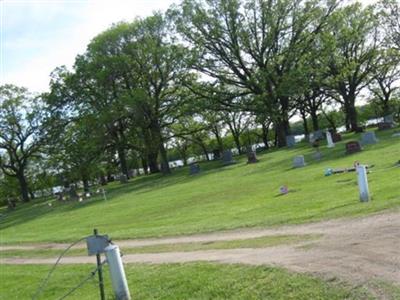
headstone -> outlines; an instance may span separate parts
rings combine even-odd
[[[374,144],[378,142],[378,141],[375,135],[375,132],[371,131],[370,131],[362,134],[362,136],[361,141],[362,145]]]
[[[389,115],[385,116],[384,117],[384,123],[389,123],[394,124],[394,118],[392,114]]]
[[[323,131],[322,130],[319,130],[315,131],[311,133],[309,138],[309,142],[312,143],[316,141],[324,139]]]
[[[332,139],[333,143],[336,143],[341,141],[342,139],[342,137],[340,133],[334,132],[333,133],[331,132]]]
[[[295,136],[293,135],[288,135],[290,136],[286,136],[286,143],[287,147],[291,148],[294,147],[296,142],[295,141]]]
[[[393,126],[393,123],[385,122],[381,122],[379,123],[378,124],[378,130],[387,130],[393,128],[394,124]]]
[[[247,152],[247,156],[248,160],[247,162],[248,164],[252,163],[256,163],[260,161],[257,159],[256,152],[249,149]]]
[[[288,135],[290,136],[286,136],[286,140],[287,146],[288,147],[290,148],[295,146],[296,144],[296,142],[295,135]]]
[[[128,174],[129,178],[133,178],[135,175],[135,170],[131,169],[129,171],[128,169]]]
[[[219,149],[214,149],[213,152],[213,160],[219,160],[221,158],[221,154]]]
[[[225,150],[223,153],[223,158],[222,156],[223,164],[226,165],[233,164],[236,162],[233,159],[233,155],[231,150]]]
[[[190,171],[190,175],[194,175],[199,173],[200,172],[200,168],[199,164],[195,163],[194,163],[190,165],[189,168]]]
[[[125,174],[121,174],[119,177],[120,184],[121,182],[123,184],[128,182],[128,178],[127,177]]]
[[[333,141],[331,133],[328,131],[326,132],[327,142],[327,146],[328,148],[332,148],[336,146],[335,145]]]
[[[352,154],[358,152],[360,152],[362,149],[360,143],[357,141],[351,141],[347,143],[346,144],[346,154]]]
[[[293,166],[294,168],[298,168],[306,166],[305,160],[303,155],[298,156],[294,157],[293,162]]]
[[[318,161],[322,159],[322,153],[320,151],[316,151],[313,155],[314,160],[318,160]]]

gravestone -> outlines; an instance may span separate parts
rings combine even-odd
[[[385,122],[382,122],[378,123],[378,130],[387,130],[393,128],[394,124],[393,123]]]
[[[357,141],[351,141],[347,143],[346,144],[346,154],[352,154],[358,152],[360,152],[362,149],[360,143]]]
[[[194,163],[190,165],[189,168],[190,171],[190,175],[194,175],[199,173],[200,172],[200,168],[199,164],[195,163]]]
[[[382,122],[387,123],[394,124],[394,118],[392,114],[386,116],[384,116],[384,121]]]
[[[324,135],[322,130],[319,130],[315,131],[311,133],[309,138],[309,142],[312,143],[316,141],[324,139]]]
[[[327,146],[328,148],[332,148],[336,146],[335,145],[333,141],[331,133],[328,131],[326,132],[327,142]]]
[[[223,155],[222,160],[224,165],[234,164],[236,162],[233,159],[233,155],[231,150],[226,150],[223,153]]]
[[[131,169],[129,171],[128,169],[128,174],[129,178],[133,178],[135,175],[135,170]]]
[[[341,141],[342,139],[342,137],[340,133],[334,132],[333,133],[331,132],[332,139],[333,143],[336,143]]]
[[[252,163],[256,163],[259,162],[259,161],[256,156],[256,152],[249,149],[248,148],[247,155],[248,160],[247,162],[248,164]]]
[[[375,132],[370,131],[362,134],[362,136],[361,141],[362,145],[374,144],[378,142],[378,141],[375,135]]]
[[[121,182],[123,184],[128,182],[128,178],[127,177],[125,174],[121,174],[119,177],[120,184]]]
[[[298,156],[294,157],[293,162],[293,166],[294,168],[298,168],[306,166],[305,160],[303,155]]]
[[[286,136],[286,143],[287,147],[291,148],[294,147],[296,142],[295,141],[295,136],[293,135],[288,135],[290,136]]]
[[[318,161],[322,159],[322,153],[319,151],[318,151],[314,153],[313,156],[314,160],[318,160]]]
[[[213,160],[217,160],[221,159],[221,154],[219,149],[214,149],[213,152]]]

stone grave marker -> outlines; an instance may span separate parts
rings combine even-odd
[[[223,153],[223,155],[222,160],[224,165],[227,165],[236,163],[233,159],[233,155],[231,150],[229,149],[230,150],[225,150]]]
[[[286,144],[288,148],[290,148],[294,147],[296,142],[295,141],[295,136],[293,135],[288,135],[290,136],[286,136]]]
[[[293,160],[293,166],[294,168],[298,168],[306,166],[305,160],[303,155],[298,155],[300,156],[295,156]]]
[[[319,130],[315,131],[310,134],[309,141],[311,143],[315,142],[315,141],[324,139],[324,135],[322,130]]]
[[[189,168],[190,174],[190,175],[194,175],[200,173],[200,168],[199,164],[196,163],[190,164]]]
[[[347,143],[346,144],[346,154],[351,154],[356,153],[362,151],[362,149],[360,143],[357,141],[351,141]]]
[[[331,133],[328,130],[326,133],[327,142],[327,146],[328,148],[332,148],[336,146],[335,145],[333,141]]]
[[[257,159],[256,152],[251,150],[252,149],[248,149],[247,152],[247,157],[248,161],[247,162],[248,164],[252,163],[256,163],[260,161]]]
[[[395,122],[394,123],[394,118],[392,114],[389,115],[385,116],[384,117],[384,123],[389,123],[394,124]]]
[[[370,131],[362,134],[361,143],[363,145],[374,144],[378,142],[378,141],[375,135],[375,132]]]
[[[316,151],[313,155],[314,160],[317,160],[318,161],[322,159],[322,153],[320,151]]]
[[[335,132],[331,132],[332,139],[333,143],[336,143],[341,141],[342,139],[342,137],[340,133]]]
[[[393,123],[385,122],[381,122],[379,123],[378,124],[378,130],[387,130],[393,128],[394,124],[393,126]]]
[[[128,178],[127,177],[125,174],[121,174],[119,177],[120,184],[121,182],[123,184],[128,182]]]

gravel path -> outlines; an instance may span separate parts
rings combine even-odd
[[[169,238],[115,241],[121,248],[160,244],[165,244],[195,242],[205,242],[253,238],[264,236],[282,234],[322,234],[322,238],[312,241],[295,244],[256,249],[249,248],[184,252],[141,254],[128,254],[123,257],[124,263],[164,263],[202,261],[211,261],[223,263],[242,263],[256,265],[264,264],[281,266],[294,271],[315,273],[330,277],[334,276],[355,282],[364,283],[375,279],[388,281],[396,284],[400,284],[400,211],[376,214],[365,217],[346,219],[338,219],[322,222],[268,229],[254,229],[238,230]],[[54,264],[55,258],[34,258],[30,259],[2,258],[0,263],[15,264]],[[0,250],[12,249],[55,248],[65,248],[65,244],[39,244],[41,245],[9,246],[0,246]],[[91,257],[66,257],[61,261],[66,264],[75,263],[94,263],[95,259]],[[86,247],[83,243],[80,247]]]

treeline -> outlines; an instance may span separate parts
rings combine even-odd
[[[23,201],[29,201],[36,190],[56,184],[82,181],[86,190],[95,177],[105,184],[112,174],[121,173],[129,178],[131,169],[142,168],[145,173],[170,173],[168,151],[186,161],[189,156],[201,151],[205,155],[215,149],[222,151],[226,146],[227,135],[240,153],[245,144],[262,141],[267,149],[271,146],[282,147],[286,146],[286,136],[292,133],[293,116],[301,117],[304,134],[320,129],[322,116],[334,129],[341,121],[350,132],[358,130],[360,123],[356,100],[367,101],[378,117],[392,114],[399,117],[400,38],[399,5],[395,0],[384,0],[376,4],[364,7],[360,3],[344,4],[340,1],[288,0],[209,0],[184,0],[180,5],[171,7],[165,14],[159,13],[127,23],[118,23],[92,39],[85,53],[77,56],[72,70],[60,65],[51,75],[49,92],[35,97],[25,89],[10,85],[1,86],[0,137],[1,190],[3,200],[17,191]]]

